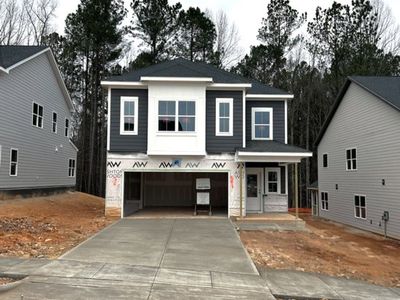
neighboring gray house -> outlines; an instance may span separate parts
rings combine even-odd
[[[108,91],[108,138],[106,204],[106,213],[126,216],[140,209],[168,206],[192,208],[197,201],[196,186],[197,179],[210,180],[210,203],[228,216],[236,216],[254,213],[288,211],[288,165],[298,163],[302,158],[312,156],[309,151],[287,144],[287,104],[293,96],[284,91],[246,79],[204,63],[195,63],[181,58],[107,79],[101,83]]]
[[[73,106],[52,54],[50,48],[38,46],[0,46],[0,188],[0,199],[13,194],[29,194],[40,193],[74,187],[76,180],[76,164],[77,150],[70,140],[70,123]]]
[[[319,216],[384,235],[386,226],[387,236],[400,239],[400,77],[370,77],[356,76],[348,78],[317,140],[318,154]]]

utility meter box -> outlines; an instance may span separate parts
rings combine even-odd
[[[196,181],[196,190],[209,190],[211,188],[210,183],[210,178],[197,178]]]

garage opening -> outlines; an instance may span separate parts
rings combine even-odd
[[[124,180],[124,216],[128,216],[133,214],[138,215],[153,214],[154,216],[175,215],[181,216],[193,215],[197,192],[196,189],[196,178],[210,178],[210,202],[212,209],[213,215],[227,215],[228,209],[228,173],[172,172],[126,172]]]

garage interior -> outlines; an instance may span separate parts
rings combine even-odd
[[[228,208],[228,173],[222,173],[184,172],[125,172],[124,179],[124,217],[132,215],[139,216],[165,216],[170,215],[189,216],[193,216],[196,199],[196,178],[210,178],[210,203],[212,207],[213,215],[223,216],[227,216]]]

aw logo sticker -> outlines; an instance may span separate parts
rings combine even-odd
[[[107,163],[107,167],[114,168],[119,168],[121,164],[121,161],[117,162],[115,162],[111,161]]]
[[[179,159],[175,159],[170,162],[165,162],[165,161],[160,163],[159,168],[180,168],[181,166],[181,160]]]
[[[147,162],[139,161],[135,161],[132,166],[132,168],[145,168],[147,166],[148,162],[146,161]]]
[[[185,166],[185,168],[191,168],[189,169],[198,168],[200,164],[200,163],[201,162],[188,162]]]
[[[227,163],[215,162],[214,162],[211,167],[212,168],[218,169],[223,168],[225,168],[226,164]]]

